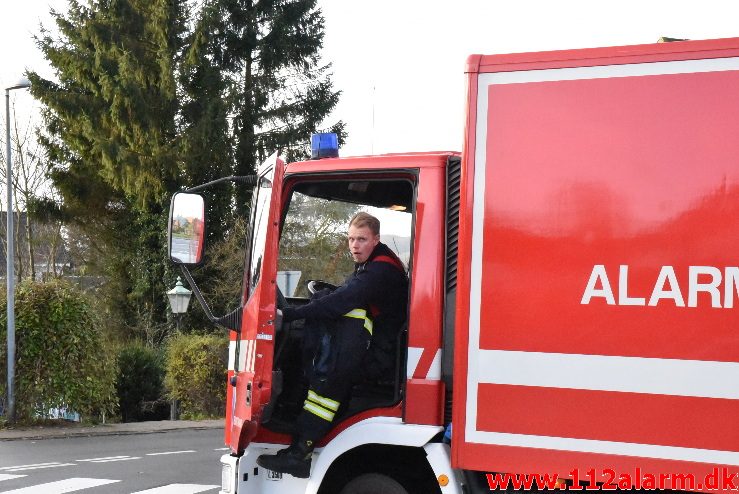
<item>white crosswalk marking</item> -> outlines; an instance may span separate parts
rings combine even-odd
[[[34,470],[67,466],[75,466],[75,463],[64,463],[53,462],[49,463],[44,463],[23,465],[4,467],[0,468],[1,471],[12,472],[24,471],[29,470]]]
[[[3,494],[62,494],[113,483],[121,481],[117,480],[84,478],[70,478],[64,480],[31,486],[4,492]]]
[[[11,480],[17,478],[25,477],[27,475],[18,475],[4,474],[0,474],[0,481],[9,480]]]
[[[133,492],[132,494],[194,494],[221,487],[217,485],[180,484],[170,484],[165,486],[150,489],[142,491]]]

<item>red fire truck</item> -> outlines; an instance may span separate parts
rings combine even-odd
[[[739,315],[739,168],[739,38],[594,49],[469,57],[466,67],[468,88],[464,151],[317,159],[285,164],[276,154],[261,166],[256,177],[229,178],[254,187],[241,308],[215,320],[231,329],[225,440],[231,451],[222,458],[223,493],[485,493],[501,482],[557,486],[662,487],[710,492],[739,488]],[[382,238],[406,263],[410,282],[408,323],[399,330],[393,375],[356,385],[350,405],[314,453],[310,478],[300,479],[258,468],[255,458],[288,445],[290,423],[303,398],[295,391],[302,329],[298,322],[282,325],[275,314],[282,305],[307,303],[307,280],[336,281],[345,250],[339,233],[351,213],[363,208],[378,215],[383,223]],[[189,192],[173,198],[172,258],[184,266],[197,264],[202,256],[202,228],[184,228],[204,221],[203,197]],[[316,236],[328,240],[329,249],[314,246]]]

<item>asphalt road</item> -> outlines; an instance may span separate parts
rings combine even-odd
[[[184,430],[145,434],[10,441],[0,443],[0,493],[13,494],[57,494],[81,491],[85,494],[174,494],[215,493],[219,492],[221,479],[219,458],[225,453],[222,429]]]

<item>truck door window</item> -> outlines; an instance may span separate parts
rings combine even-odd
[[[261,271],[261,264],[265,246],[264,238],[267,232],[269,207],[268,208],[271,197],[271,183],[268,179],[262,178],[259,185],[255,190],[255,195],[252,207],[252,213],[253,217],[251,223],[253,230],[253,235],[249,235],[252,240],[247,259],[250,263],[246,272],[248,277],[246,281],[247,291],[247,298],[251,296],[255,287],[259,280],[259,275]]]
[[[327,200],[308,196],[296,191],[292,198],[281,236],[278,266],[278,282],[285,295],[307,297],[308,293],[305,284],[312,279],[319,279],[338,285],[342,282],[347,273],[351,272],[353,264],[346,247],[346,223],[351,216],[360,210],[358,205]]]
[[[412,214],[408,212],[375,207],[371,205],[318,197],[295,191],[292,196],[281,234],[278,268],[278,285],[286,297],[309,297],[306,285],[309,280],[322,280],[337,285],[342,284],[347,275],[353,271],[353,261],[349,254],[346,235],[348,223],[353,215],[360,211],[365,211],[377,217],[381,223],[381,240],[397,253],[400,258],[407,266],[410,255],[410,246]]]

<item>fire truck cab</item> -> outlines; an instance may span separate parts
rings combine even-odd
[[[467,63],[468,91],[463,153],[436,152],[338,158],[330,145],[327,158],[286,164],[275,154],[247,182],[254,186],[241,308],[218,321],[230,327],[226,441],[232,451],[222,457],[222,493],[453,493],[490,491],[493,473],[551,474],[552,487],[588,480],[609,487],[641,486],[644,475],[663,476],[669,482],[655,487],[703,491],[728,490],[739,481],[739,338],[735,305],[739,290],[736,244],[739,234],[739,58],[739,38],[567,51],[470,57]],[[356,385],[350,406],[314,453],[310,478],[300,479],[258,468],[255,457],[289,445],[291,423],[303,399],[296,386],[301,323],[281,324],[276,310],[285,305],[307,303],[309,280],[338,284],[348,271],[341,235],[351,214],[361,209],[377,215],[383,224],[382,238],[405,262],[410,282],[408,322],[399,331],[388,372]],[[202,229],[180,226],[203,223],[202,200],[189,193],[174,197],[171,243],[179,264],[195,264],[202,258]],[[723,472],[723,490],[709,479]]]

